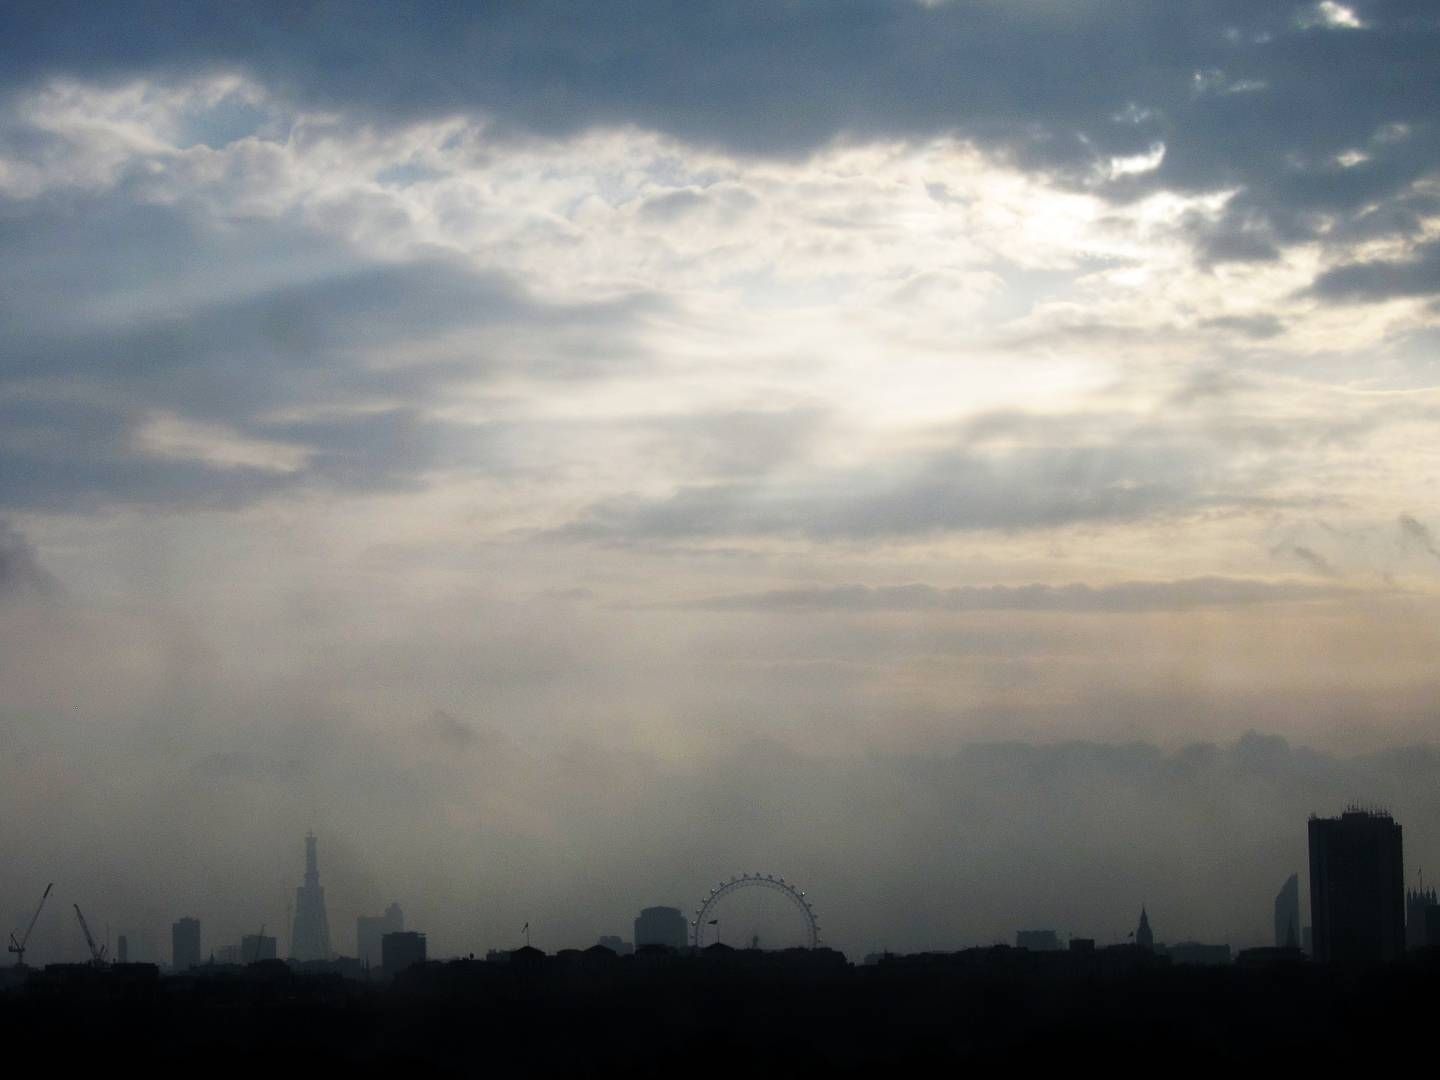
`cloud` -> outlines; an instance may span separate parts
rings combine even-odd
[[[639,213],[650,220],[666,224],[671,223],[708,204],[706,198],[702,193],[688,189],[681,189],[647,199],[640,207]]]
[[[1440,559],[1440,548],[1433,534],[1428,527],[1410,514],[1400,514],[1397,523],[1404,541],[1417,546],[1435,558]]]
[[[60,591],[60,584],[41,564],[34,549],[12,524],[0,517],[0,601],[13,598],[53,596]]]
[[[1336,576],[1335,568],[1330,561],[1310,547],[1302,544],[1287,544],[1275,549],[1274,554],[1291,557],[1302,562],[1315,572],[1324,576]]]
[[[835,418],[822,409],[802,407],[789,409],[742,409],[688,413],[639,419],[634,422],[653,458],[671,462],[687,476],[754,477],[767,474],[802,457],[803,453]]]
[[[1064,585],[993,585],[940,588],[922,584],[876,587],[860,585],[821,586],[706,598],[680,605],[690,609],[719,611],[805,612],[818,611],[855,612],[969,612],[1012,611],[1123,614],[1279,603],[1304,603],[1347,598],[1348,590],[1287,582],[1271,582],[1213,577],[1167,581],[1136,581],[1097,586],[1080,583]]]
[[[434,709],[423,726],[424,734],[438,743],[448,751],[455,752],[467,750],[476,743],[479,737],[474,727],[465,721],[442,709]]]
[[[1319,275],[1309,289],[1309,294],[1321,298],[1355,302],[1380,301],[1397,298],[1430,295],[1440,292],[1440,240],[1418,246],[1408,258],[1350,263],[1330,269]]]
[[[282,784],[299,780],[308,772],[302,761],[274,757],[259,753],[240,751],[227,751],[209,754],[194,763],[190,770],[194,775],[206,781],[241,781],[251,783],[265,783]]]
[[[839,12],[822,2],[717,9],[688,3],[612,4],[585,13],[551,2],[471,8],[430,5],[420,18],[386,7],[346,4],[307,8],[190,3],[156,18],[154,6],[135,0],[104,5],[7,5],[0,37],[9,43],[5,76],[13,93],[61,75],[111,81],[141,75],[236,69],[310,110],[353,112],[383,123],[466,114],[488,117],[498,131],[564,135],[591,128],[636,126],[738,153],[796,158],[838,138],[891,140],[953,134],[1083,186],[1093,185],[1111,161],[1138,158],[1162,143],[1167,152],[1152,170],[1100,183],[1118,200],[1157,190],[1243,191],[1226,220],[1255,217],[1258,233],[1283,243],[1322,236],[1325,215],[1349,216],[1395,196],[1435,170],[1433,85],[1438,27],[1426,8],[1402,2],[1348,6],[1328,2],[1299,9],[1291,0],[1176,2],[1161,10],[1130,6],[876,3]],[[1233,239],[1215,243],[1216,256],[1255,257],[1264,243],[1238,249]],[[1364,165],[1337,169],[1331,163],[1355,146],[1367,147]],[[1410,139],[1374,141],[1375,132],[1403,129]]]
[[[1217,502],[1247,503],[1261,496],[1217,496],[1205,490],[1201,455],[1176,448],[1116,445],[1030,448],[984,453],[963,448],[927,454],[893,464],[806,476],[686,487],[664,498],[620,497],[592,505],[581,518],[556,534],[564,538],[639,541],[711,536],[797,535],[824,540],[918,536],[957,531],[1056,528],[1074,524],[1131,521],[1158,514],[1186,511]]]
[[[1367,25],[1356,13],[1353,8],[1341,4],[1333,0],[1321,0],[1295,16],[1297,25],[1304,29],[1322,28],[1332,30],[1353,30],[1364,29]]]
[[[1282,334],[1285,328],[1284,323],[1276,316],[1265,314],[1245,316],[1220,316],[1203,320],[1202,326],[1230,331],[1249,338],[1262,340],[1274,338]]]
[[[0,363],[0,506],[60,508],[120,503],[234,506],[285,491],[327,488],[378,490],[418,485],[430,470],[460,466],[509,468],[487,425],[440,416],[451,392],[518,372],[531,379],[576,379],[648,362],[631,332],[662,305],[658,298],[637,293],[590,300],[541,300],[507,274],[433,252],[404,261],[377,262],[329,236],[288,222],[256,220],[237,231],[184,208],[135,205],[115,195],[62,197],[38,206],[0,199],[1,282],[0,323],[8,344]],[[573,347],[603,332],[610,351]],[[58,290],[68,297],[63,309],[46,300]]]

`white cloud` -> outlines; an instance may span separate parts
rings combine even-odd
[[[1329,29],[1348,30],[1364,29],[1366,24],[1353,9],[1334,0],[1322,0],[1296,15],[1296,24],[1305,29],[1317,27]]]
[[[1151,172],[1159,168],[1163,162],[1166,150],[1165,144],[1158,142],[1151,146],[1147,152],[1126,157],[1114,157],[1109,160],[1107,176],[1110,180]]]
[[[161,458],[184,461],[197,461],[220,468],[251,468],[282,473],[294,473],[303,466],[308,456],[303,447],[251,438],[217,424],[207,424],[164,413],[155,413],[133,432],[136,446],[141,453]]]

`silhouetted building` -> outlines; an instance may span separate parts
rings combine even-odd
[[[631,955],[634,950],[633,944],[613,935],[604,935],[599,938],[598,945],[607,948],[619,956]]]
[[[1095,950],[1095,940],[1092,938],[1070,937],[1068,944],[1068,950],[1073,953],[1093,953]]]
[[[1426,909],[1439,903],[1434,887],[1427,889],[1421,888],[1406,891],[1406,946],[1410,949],[1422,948],[1431,944],[1440,945],[1440,942],[1430,937],[1427,930]]]
[[[688,943],[688,922],[680,910],[669,907],[644,908],[634,923],[634,944],[636,949],[649,945],[659,945],[682,950]]]
[[[277,938],[273,936],[255,935],[242,935],[239,950],[240,961],[247,964],[267,960],[277,960]]]
[[[1318,962],[1354,967],[1393,962],[1403,955],[1405,947],[1405,905],[1401,827],[1388,813],[1349,809],[1338,818],[1310,818],[1309,825],[1310,884],[1314,954]]]
[[[215,963],[225,965],[237,965],[242,962],[238,945],[223,945],[216,949],[211,959]]]
[[[1293,968],[1309,963],[1305,955],[1300,949],[1280,947],[1258,947],[1240,950],[1234,961],[1238,968],[1249,970],[1259,970],[1285,968]]]
[[[1205,944],[1197,942],[1184,942],[1162,947],[1159,951],[1170,959],[1173,964],[1195,966],[1221,966],[1228,965],[1232,962],[1231,950],[1229,944]]]
[[[634,953],[634,961],[638,968],[646,970],[658,970],[672,967],[679,959],[682,954],[673,946],[658,944],[636,945]],[[705,947],[707,952],[711,948],[716,946]]]
[[[1060,951],[1063,947],[1055,930],[1021,930],[1016,933],[1016,947],[1031,951],[1042,952]]]
[[[198,919],[185,917],[172,924],[172,966],[174,970],[182,972],[199,965],[201,961],[201,925]]]
[[[1136,946],[1149,950],[1153,950],[1154,946],[1153,934],[1149,923],[1148,915],[1143,904],[1139,922],[1133,936]]]
[[[410,931],[387,933],[381,937],[381,953],[382,963],[386,976],[392,976],[418,963],[422,963],[427,959],[426,936],[422,933]]]
[[[510,952],[509,961],[510,969],[518,975],[527,979],[533,979],[542,976],[547,966],[547,956],[543,951],[533,946],[525,945]]]
[[[306,867],[304,885],[298,886],[291,941],[290,958],[299,961],[328,960],[332,956],[323,888],[319,883],[316,839],[313,833],[306,836]]]
[[[1292,873],[1286,881],[1274,900],[1274,945],[1278,948],[1299,948],[1301,943],[1301,927],[1299,897],[1298,874]]]
[[[336,956],[327,961],[280,961],[287,970],[304,976],[337,976],[343,979],[358,982],[366,981],[369,973],[356,957]],[[375,969],[379,968],[378,960]]]
[[[357,955],[362,965],[378,965],[382,963],[381,940],[385,934],[402,932],[404,928],[404,919],[402,910],[397,902],[392,902],[381,916],[361,916],[357,918]]]

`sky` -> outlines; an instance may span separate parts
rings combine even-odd
[[[692,910],[713,884],[740,872],[779,873],[808,891],[828,942],[851,953],[988,944],[1027,927],[1122,940],[1145,903],[1158,939],[1268,943],[1273,894],[1305,861],[1305,817],[1357,803],[1390,807],[1405,830],[1407,877],[1440,860],[1440,508],[1440,10],[1422,0],[902,0],[865,2],[193,3],[11,1],[0,9],[0,923],[22,925],[47,881],[57,881],[35,958],[81,955],[70,903],[163,961],[173,919],[200,916],[206,951],[284,921],[314,829],[336,950],[353,953],[354,917],[398,900],[439,956],[517,945],[587,946],[655,903]]]

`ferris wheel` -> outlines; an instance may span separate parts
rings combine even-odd
[[[721,899],[743,889],[760,888],[776,891],[788,899],[801,915],[807,932],[809,948],[818,948],[820,944],[820,930],[818,920],[805,892],[789,883],[782,877],[756,873],[734,876],[712,888],[696,909],[692,925],[692,944],[697,948],[701,946],[705,927],[712,924],[711,913]]]

